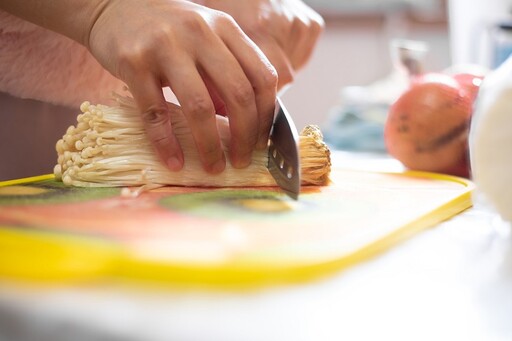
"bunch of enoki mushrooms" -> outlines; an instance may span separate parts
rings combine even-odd
[[[145,134],[141,116],[132,98],[118,95],[114,95],[117,104],[112,106],[83,102],[80,108],[83,114],[78,115],[76,126],[70,126],[63,137],[57,143],[58,163],[54,169],[55,178],[62,181],[67,185],[85,187],[127,187],[123,193],[135,196],[143,191],[167,185],[211,187],[235,187],[276,186],[275,181],[267,169],[268,159],[268,150],[254,151],[250,166],[243,169],[234,169],[228,161],[225,171],[215,175],[206,173],[203,169],[185,117],[178,106],[169,104],[173,129],[184,153],[185,164],[181,171],[175,172],[169,170],[161,162]],[[330,160],[330,152],[318,127],[308,126],[302,130],[299,140],[299,146],[301,181],[303,185],[324,185],[328,183],[331,165]],[[217,116],[217,124],[224,151],[228,155],[230,138],[229,123],[225,117]]]

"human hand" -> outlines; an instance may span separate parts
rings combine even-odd
[[[250,38],[259,46],[276,69],[278,74],[278,89],[293,81],[295,72],[304,66],[311,56],[314,47],[324,27],[324,22],[321,16],[314,11],[300,0],[197,0],[196,2],[211,8],[223,11],[231,15]]]
[[[167,105],[162,92],[162,86],[169,86],[176,96],[186,117],[205,170],[211,173],[220,173],[225,167],[225,159],[216,126],[215,111],[228,115],[230,125],[230,161],[235,168],[242,168],[250,164],[253,148],[266,148],[275,103],[277,79],[276,70],[262,52],[245,34],[228,14],[186,1],[172,0],[110,0],[99,12],[85,44],[102,66],[127,84],[141,111],[148,138],[154,145],[158,154],[171,170],[180,170],[183,165],[183,153],[173,132]]]

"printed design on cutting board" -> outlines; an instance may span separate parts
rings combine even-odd
[[[14,185],[0,187],[0,206],[25,205],[47,205],[63,203],[69,203],[80,202],[111,197],[119,195],[121,189],[117,188],[106,188],[102,187],[86,188],[70,187],[54,180],[44,180],[26,184]]]
[[[299,224],[304,225],[317,223],[321,221],[335,222],[340,215],[353,217],[354,221],[375,212],[378,208],[366,199],[346,201],[341,204],[325,193],[305,190],[299,201],[294,201],[281,193],[274,191],[254,189],[217,189],[201,192],[178,194],[167,196],[160,200],[160,205],[177,213],[208,219],[230,221],[249,222],[253,221],[277,223],[279,222],[288,225]]]
[[[347,229],[359,228],[363,223],[376,218],[381,210],[377,202],[355,190],[345,189],[342,194],[337,186],[317,187],[305,186],[298,202],[292,200],[272,187],[211,189],[179,187],[165,187],[143,193],[138,198],[127,198],[119,195],[119,189],[110,189],[59,187],[53,188],[54,183],[50,181],[17,186],[2,198],[7,206],[9,197],[14,202],[0,211],[0,225],[33,229],[40,229],[69,234],[87,235],[139,245],[148,241],[168,240],[177,243],[196,241],[212,244],[223,238],[226,231],[239,230],[255,245],[268,245],[284,240],[290,241],[290,233],[294,234],[294,240],[315,240],[338,234]],[[27,192],[33,192],[32,204],[28,204]],[[46,205],[40,204],[44,198],[50,198],[50,191],[52,196]],[[68,199],[70,195],[80,197],[82,201]],[[24,198],[23,203],[11,192],[15,192]]]

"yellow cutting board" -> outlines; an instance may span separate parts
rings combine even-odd
[[[333,169],[331,185],[322,187],[306,186],[302,188],[299,201],[293,201],[274,188],[199,188],[167,187],[143,193],[137,198],[122,197],[118,188],[92,189],[68,187],[54,181],[51,175],[0,183],[0,276],[33,281],[73,281],[115,279],[157,281],[165,283],[194,283],[203,285],[242,286],[267,283],[296,282],[335,272],[376,254],[419,231],[445,220],[471,206],[472,183],[465,179],[423,172],[384,173],[353,171]]]

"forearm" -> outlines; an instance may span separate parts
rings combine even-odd
[[[109,0],[0,0],[0,8],[16,16],[33,23],[62,34],[88,47],[89,39],[89,33],[96,20],[107,4]]]

